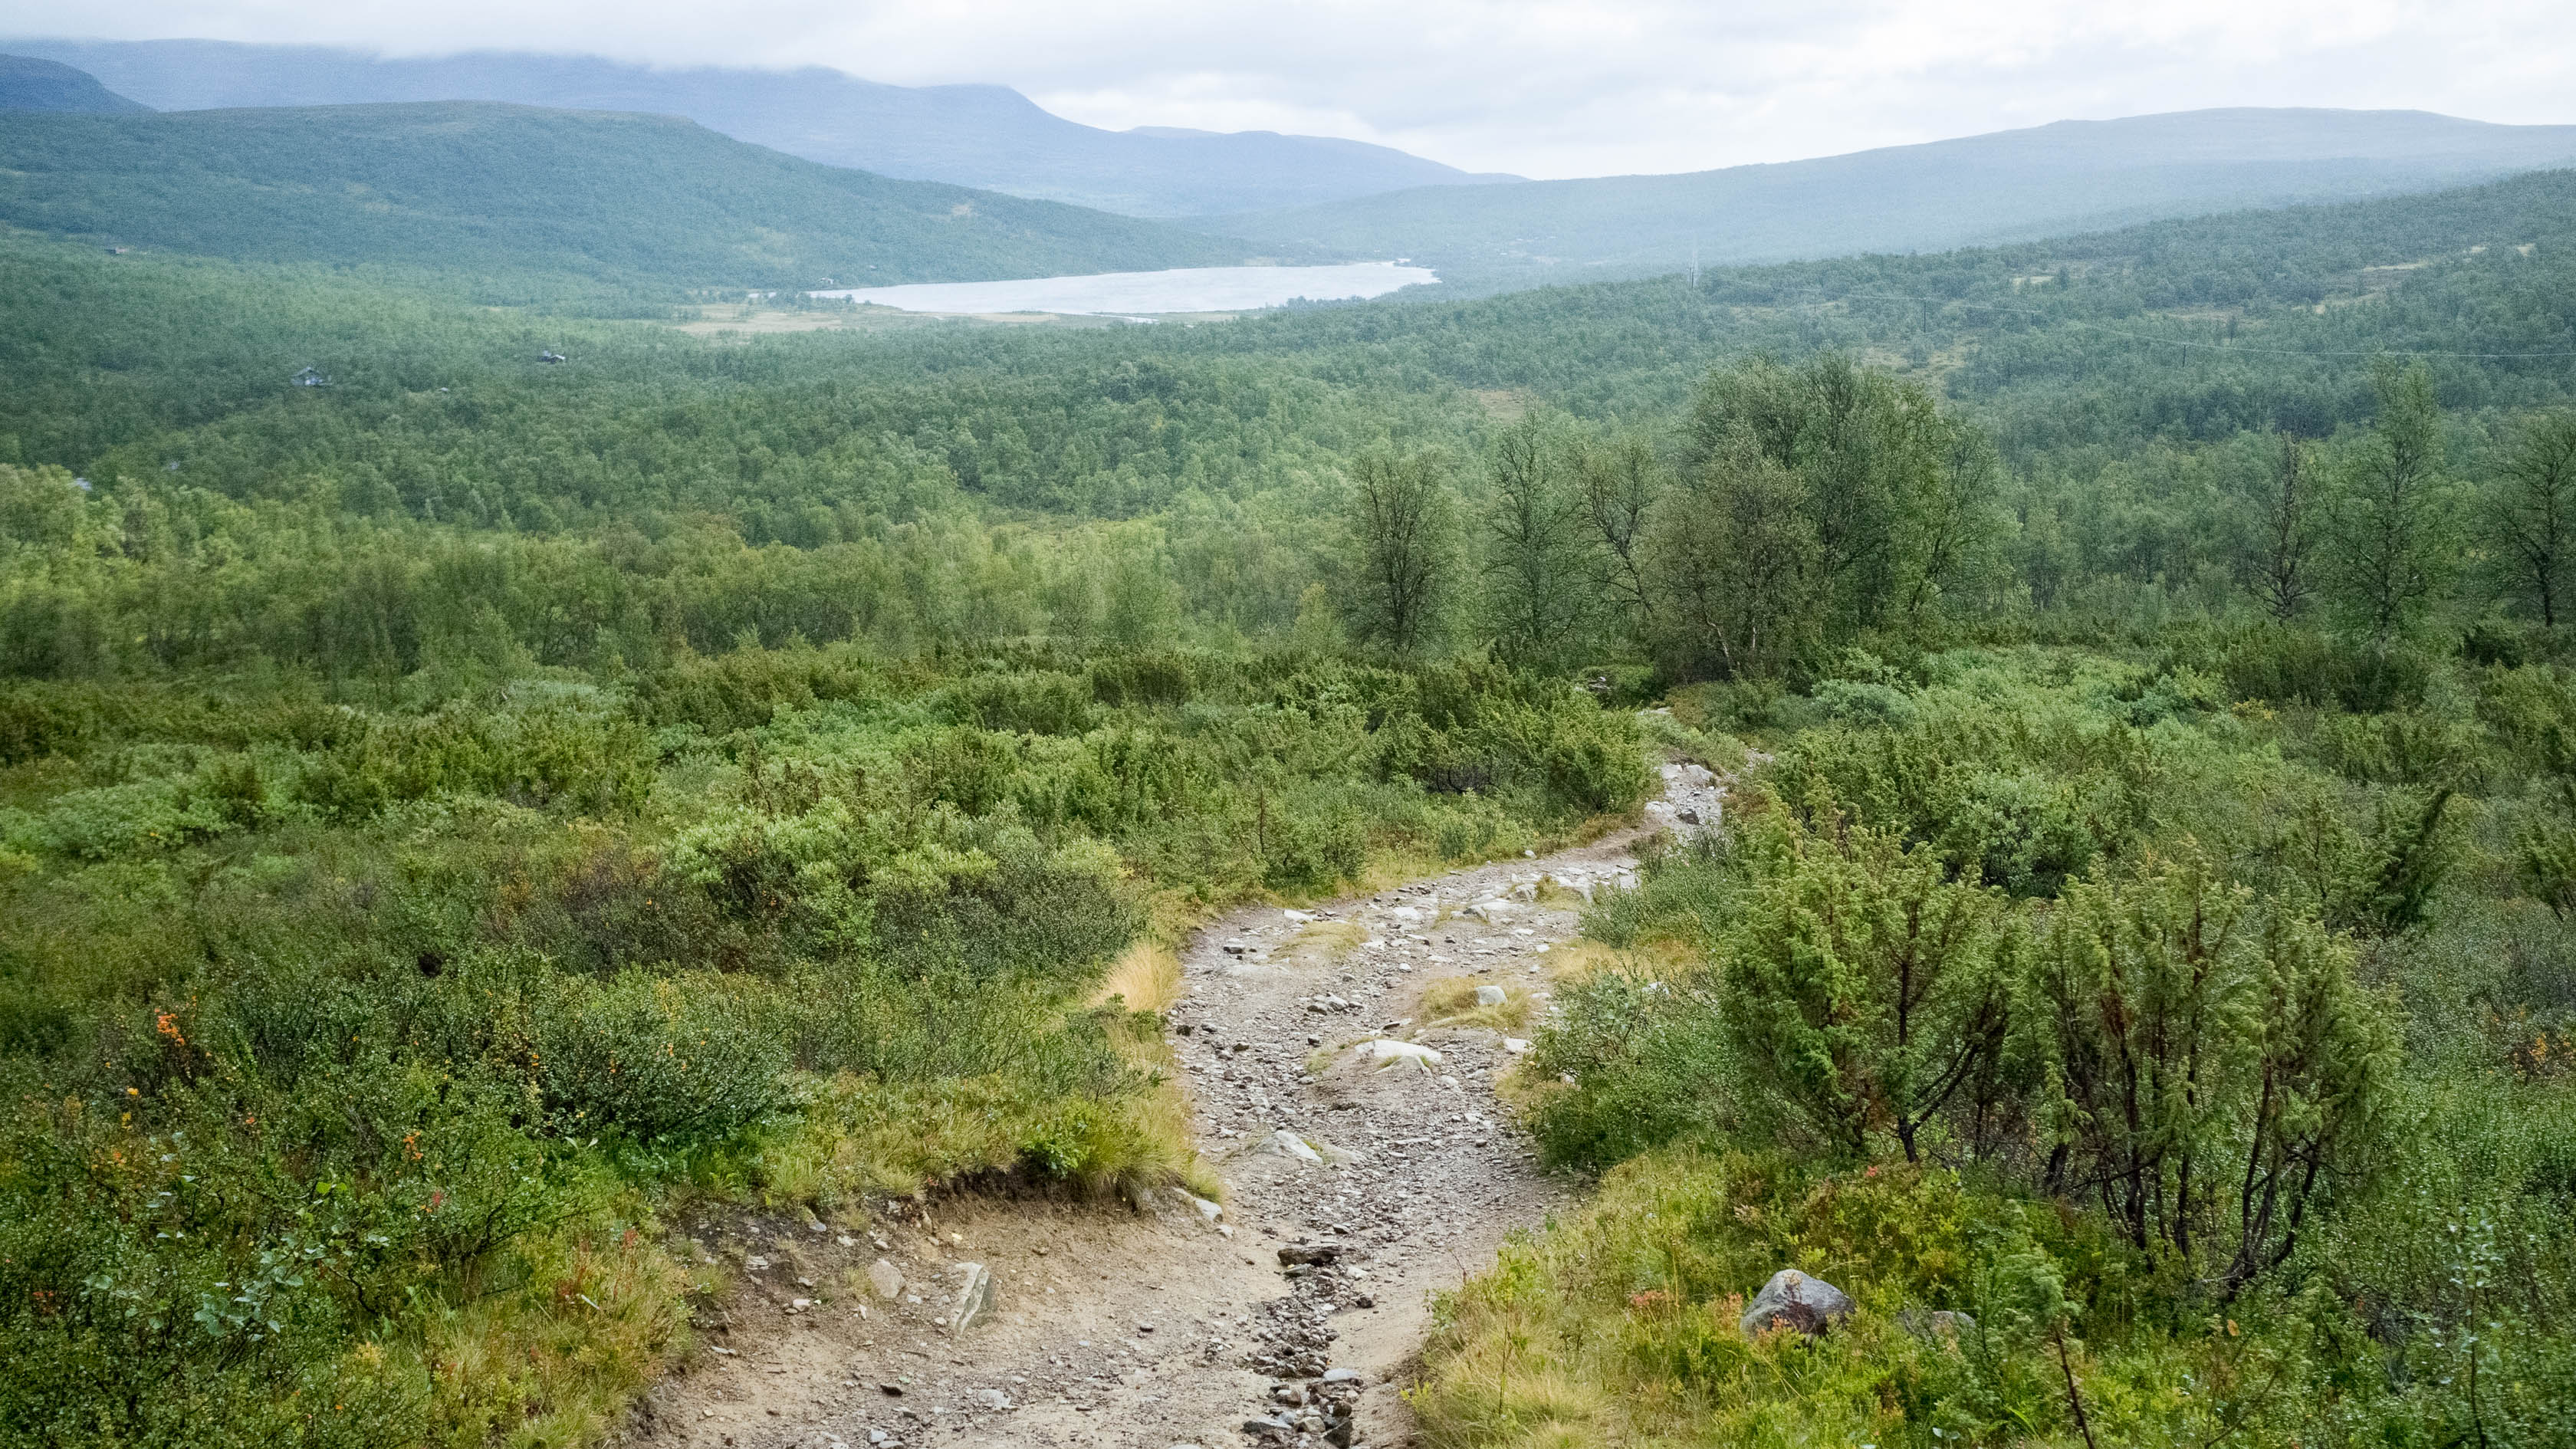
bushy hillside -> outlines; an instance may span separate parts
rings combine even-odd
[[[13,114],[0,119],[0,219],[18,227],[103,242],[243,260],[412,269],[475,278],[497,301],[547,275],[674,296],[683,289],[982,279],[1240,261],[1241,245],[1084,209],[822,166],[738,142],[676,118],[455,103],[97,116]]]
[[[726,135],[826,164],[988,189],[1140,216],[1203,215],[1317,203],[1417,186],[1495,181],[1386,147],[1340,139],[1261,132],[1217,133],[1146,128],[1115,133],[1049,114],[1013,89],[994,85],[894,86],[815,66],[792,71],[644,67],[588,56],[481,52],[433,58],[392,58],[348,50],[190,40],[119,41],[24,41],[27,52],[94,68],[161,109],[303,106],[405,101],[481,100],[685,116]]]
[[[1467,291],[1677,270],[1696,252],[1705,264],[1944,249],[2124,225],[2149,219],[2425,190],[2576,160],[2576,127],[2489,125],[2425,113],[2234,109],[2057,125],[1804,161],[1688,174],[1539,182],[1496,188],[1428,188],[1285,212],[1209,220],[1201,225],[1266,246],[1313,245],[1426,260]]]

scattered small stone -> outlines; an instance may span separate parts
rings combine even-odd
[[[872,1291],[881,1299],[893,1300],[902,1295],[905,1284],[902,1274],[887,1259],[879,1258],[867,1271],[866,1275]]]
[[[989,1313],[992,1305],[993,1291],[991,1275],[985,1266],[977,1263],[962,1263],[957,1265],[962,1282],[952,1314],[955,1328],[961,1332]]]

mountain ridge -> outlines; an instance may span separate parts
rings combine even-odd
[[[400,60],[355,50],[192,40],[118,42],[31,38],[0,41],[0,47],[80,67],[129,96],[165,110],[464,100],[681,115],[726,135],[810,160],[911,180],[930,180],[1145,217],[1208,215],[1322,202],[1428,184],[1498,181],[1365,141],[1264,132],[1170,134],[1187,128],[1099,129],[1055,116],[1010,87],[982,84],[905,87],[869,81],[821,66],[778,71],[715,67],[660,69],[585,56],[489,51]]]
[[[24,111],[83,114],[137,113],[152,108],[109,90],[88,73],[52,60],[0,52],[0,111]]]
[[[689,289],[808,287],[863,278],[870,282],[964,280],[1241,262],[1240,244],[1146,220],[818,164],[724,137],[680,117],[538,109],[486,101],[102,115],[0,113],[0,223],[53,234],[236,260],[382,266],[464,274],[489,289],[497,278],[553,277],[667,297]]]
[[[1189,222],[1264,247],[1296,245],[1411,256],[1434,264],[1463,291],[1672,271],[1687,266],[1695,249],[1702,264],[1791,260],[1870,251],[1930,251],[2183,216],[2433,190],[2576,161],[2576,126],[2505,126],[2424,112],[2230,108],[2094,121],[2077,121],[1815,158],[1684,173],[1525,182],[1498,188],[1429,187],[1320,206]]]

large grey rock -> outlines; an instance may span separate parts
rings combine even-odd
[[[1498,985],[1482,985],[1477,988],[1476,1001],[1480,1007],[1500,1006],[1507,1002],[1508,996],[1506,989]]]
[[[956,1267],[962,1281],[951,1316],[954,1328],[961,1332],[988,1314],[992,1305],[993,1292],[991,1276],[984,1264],[960,1263]]]
[[[1790,1268],[1773,1274],[1740,1320],[1740,1329],[1748,1338],[1775,1328],[1788,1328],[1810,1337],[1821,1335],[1832,1322],[1851,1313],[1854,1305],[1850,1298],[1835,1286]]]

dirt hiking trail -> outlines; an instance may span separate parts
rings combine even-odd
[[[1499,862],[1300,912],[1246,907],[1197,931],[1183,953],[1183,994],[1168,1014],[1201,1152],[1227,1186],[1223,1210],[1178,1191],[1155,1192],[1149,1209],[967,1198],[897,1207],[911,1216],[837,1229],[793,1213],[689,1227],[734,1263],[739,1281],[698,1351],[643,1399],[620,1437],[628,1443],[742,1449],[981,1449],[985,1446],[1246,1449],[1396,1448],[1413,1437],[1401,1391],[1428,1324],[1428,1298],[1489,1264],[1509,1231],[1538,1224],[1568,1199],[1569,1185],[1542,1174],[1494,1089],[1551,1005],[1547,956],[1577,939],[1581,909],[1594,888],[1633,882],[1635,845],[1651,830],[1715,825],[1722,786],[1698,766],[1670,765],[1644,826],[1549,856]]]

